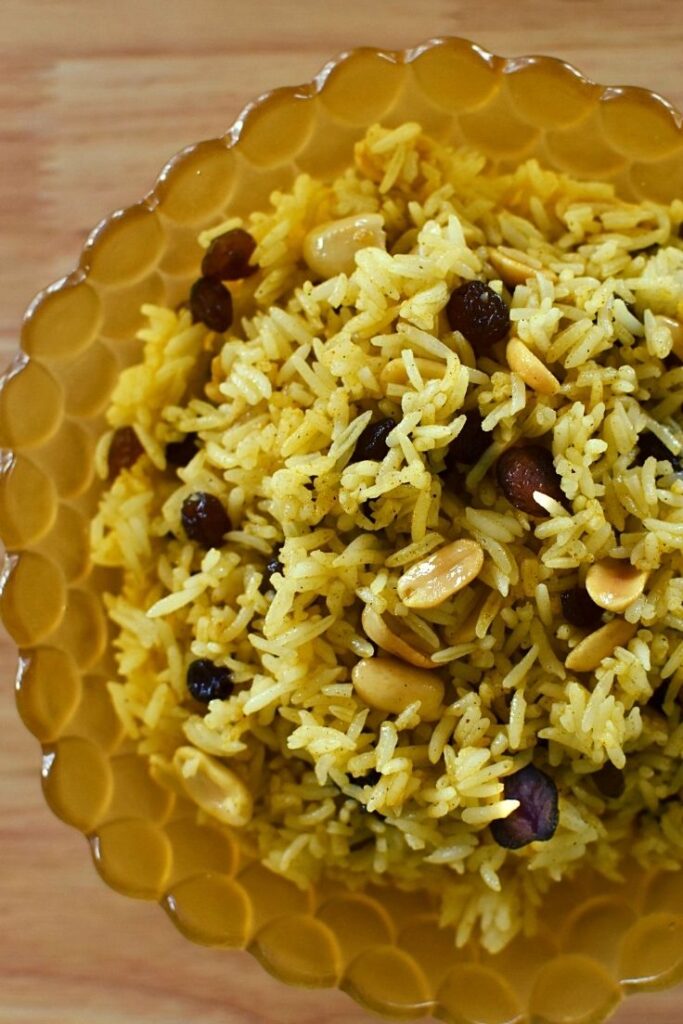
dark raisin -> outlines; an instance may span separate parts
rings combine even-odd
[[[265,594],[272,589],[271,582],[271,578],[274,574],[278,573],[282,574],[284,571],[284,567],[278,558],[273,558],[266,564],[259,589],[262,594]]]
[[[465,423],[461,431],[449,446],[445,461],[446,467],[449,471],[455,469],[457,464],[474,465],[481,457],[490,445],[492,441],[492,434],[482,431],[482,419],[478,409],[468,411],[465,415]]]
[[[374,513],[374,504],[373,499],[368,499],[362,502],[359,509],[362,515],[370,521],[373,525],[375,524]]]
[[[203,492],[197,492],[192,494],[184,500],[181,512],[181,522],[187,536],[206,548],[219,547],[222,543],[224,535],[231,527],[228,516],[220,500],[213,495]]]
[[[654,433],[646,431],[639,436],[638,445],[638,452],[635,461],[636,465],[643,465],[647,458],[654,457],[658,462],[667,461],[671,463],[673,471],[677,473],[683,470],[683,459],[679,456],[674,455]]]
[[[352,778],[353,783],[360,786],[374,786],[379,782],[382,777],[381,773],[375,769],[370,769],[360,776]]]
[[[213,700],[225,700],[232,692],[234,686],[231,671],[223,666],[218,666],[208,659],[203,658],[192,661],[187,668],[186,679],[187,688],[192,697],[200,703],[207,704]]]
[[[625,787],[623,772],[615,767],[611,762],[607,762],[604,766],[592,775],[592,778],[596,787],[602,795],[610,799],[617,799],[623,794]]]
[[[134,429],[130,425],[115,429],[108,452],[108,466],[110,479],[116,478],[123,469],[131,467],[143,453],[143,448]]]
[[[222,334],[231,326],[233,317],[232,298],[227,288],[219,281],[206,277],[201,277],[192,286],[190,293],[190,306],[193,322],[200,322],[206,325],[209,329]]]
[[[532,444],[508,449],[499,458],[497,464],[497,479],[506,498],[517,509],[531,515],[543,517],[548,516],[548,512],[533,499],[534,492],[538,491],[564,504],[566,500],[560,485],[560,480],[556,472],[551,452],[541,446]]]
[[[560,596],[563,615],[566,621],[580,628],[594,630],[602,626],[602,610],[592,599],[585,588],[577,587],[562,592]]]
[[[359,839],[350,843],[349,848],[354,851],[357,851],[374,845],[376,838],[373,834],[364,838]]]
[[[508,334],[510,327],[510,318],[507,304],[487,285],[483,281],[474,280],[460,285],[451,295],[446,308],[446,314],[451,329],[460,331],[475,349],[487,349]]]
[[[165,450],[167,464],[179,467],[187,466],[198,450],[197,434],[189,433],[182,440],[168,443]]]
[[[348,464],[354,463],[365,460],[381,461],[388,451],[387,438],[397,423],[391,418],[386,418],[370,424],[361,432]]]
[[[497,844],[508,849],[518,849],[532,842],[549,840],[555,833],[559,818],[557,788],[552,778],[531,764],[503,780],[505,800],[512,799],[519,801],[519,807],[506,818],[494,821],[490,826],[493,837]]]
[[[666,699],[669,687],[669,681],[665,679],[653,692],[647,702],[647,706],[661,713],[663,713],[664,704]]]
[[[259,267],[248,263],[256,248],[256,241],[247,231],[241,228],[235,228],[213,239],[202,260],[201,271],[203,276],[221,281],[243,279],[255,273]]]

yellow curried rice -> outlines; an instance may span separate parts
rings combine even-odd
[[[189,311],[145,307],[141,362],[120,374],[97,455],[103,478],[114,428],[133,427],[145,453],[106,486],[91,530],[94,561],[123,569],[120,589],[105,598],[117,635],[118,678],[109,684],[115,709],[155,773],[183,785],[205,813],[243,824],[268,867],[304,886],[321,873],[429,889],[441,894],[444,922],[454,922],[459,944],[478,929],[485,948],[496,952],[522,928],[531,930],[546,889],[588,863],[613,880],[628,853],[643,864],[679,868],[683,859],[683,473],[683,244],[679,239],[683,201],[668,207],[622,202],[608,183],[577,181],[528,162],[502,175],[471,150],[450,150],[407,123],[394,131],[375,126],[355,149],[355,165],[331,184],[300,176],[289,192],[272,194],[271,208],[203,232],[201,245],[240,225],[255,238],[257,273],[231,285],[233,327],[221,336],[192,321]],[[360,625],[364,607],[436,667],[411,669],[436,682],[423,692],[443,696],[437,716],[425,721],[411,692],[388,710],[361,701],[352,681],[353,668],[381,656]],[[476,542],[485,556],[478,575],[431,607],[407,607],[396,594],[402,574],[460,537]],[[505,338],[483,352],[450,326],[445,310],[453,289],[470,280],[486,281],[510,308],[510,336],[524,344],[508,368]],[[609,557],[642,569],[645,586],[622,612],[605,611],[592,631],[567,621],[560,594],[583,586],[588,568]],[[521,805],[505,794],[505,782],[531,762],[553,780],[559,794],[559,819],[551,837],[506,849],[493,838]],[[313,227],[364,213],[381,214],[387,245],[360,247],[348,268],[324,280],[310,273],[301,252]],[[500,483],[504,454],[527,444],[550,450],[561,492],[534,491],[539,516],[508,502]],[[180,521],[183,501],[199,491],[219,498],[230,522],[222,542],[208,550],[188,539]],[[199,658],[230,671],[232,694],[202,707],[187,693],[187,666]],[[472,463],[445,472],[445,456],[475,409],[490,443]],[[351,458],[365,428],[384,418],[393,419],[380,460]],[[186,467],[167,466],[165,445],[196,434],[198,449]],[[263,585],[265,565],[279,559],[269,585]],[[605,765],[619,791],[604,792]]]

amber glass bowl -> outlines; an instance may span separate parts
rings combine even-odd
[[[142,302],[175,304],[185,297],[200,264],[196,233],[231,214],[261,208],[274,187],[287,188],[300,170],[328,178],[349,164],[353,144],[374,121],[391,126],[412,118],[441,140],[471,144],[506,168],[534,155],[543,165],[613,182],[624,196],[666,201],[683,194],[683,132],[679,115],[664,99],[638,88],[603,88],[560,61],[540,56],[503,60],[460,38],[436,40],[403,53],[361,48],[329,64],[311,84],[274,91],[247,108],[224,137],[201,142],[174,157],[143,201],[102,221],[86,242],[76,271],[36,297],[23,322],[20,351],[4,380],[0,397],[0,444],[10,452],[0,465],[0,524],[8,555],[0,600],[3,621],[19,647],[17,699],[22,719],[43,746],[42,776],[46,800],[57,815],[86,834],[98,871],[110,886],[128,895],[159,901],[178,928],[194,942],[249,949],[270,972],[287,983],[342,987],[371,1010],[405,1019],[432,1014],[458,1024],[599,1024],[626,994],[670,985],[683,978],[683,872],[648,874],[633,869],[621,886],[585,874],[552,890],[542,911],[542,934],[516,940],[495,957],[473,943],[456,952],[451,928],[439,929],[437,909],[429,898],[388,887],[351,893],[338,884],[320,884],[306,893],[264,869],[231,829],[197,820],[194,806],[150,773],[121,732],[104,684],[115,670],[100,593],[116,581],[89,564],[88,525],[102,485],[94,476],[93,453],[111,390],[121,368],[136,358]]]

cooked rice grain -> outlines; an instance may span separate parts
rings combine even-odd
[[[304,886],[325,872],[357,885],[372,880],[435,891],[461,945],[476,931],[487,950],[500,950],[519,930],[532,931],[548,887],[588,864],[613,880],[628,854],[646,866],[680,867],[683,857],[681,694],[683,690],[683,483],[677,458],[683,449],[683,371],[668,318],[683,317],[683,204],[624,203],[606,183],[580,182],[529,162],[502,176],[471,150],[450,151],[407,123],[392,130],[374,127],[356,147],[354,166],[330,184],[301,175],[289,193],[273,193],[270,209],[216,225],[200,235],[200,245],[238,225],[253,233],[260,273],[232,286],[236,326],[218,339],[185,311],[145,306],[141,361],[121,374],[108,411],[109,427],[134,426],[146,454],[105,487],[91,530],[94,561],[124,570],[122,586],[105,600],[117,633],[118,678],[109,683],[114,709],[158,779],[172,778],[174,751],[187,744],[229,766],[255,799],[248,829],[266,865]],[[423,723],[417,701],[393,717],[365,707],[349,682],[354,662],[374,654],[359,621],[363,606],[394,615],[425,643],[448,694],[439,720]],[[644,593],[624,612],[636,635],[589,673],[571,673],[563,662],[585,633],[563,620],[559,593],[582,584],[588,566],[606,556],[625,558],[650,575]],[[510,305],[511,331],[561,382],[556,395],[536,394],[505,363],[505,341],[482,353],[449,326],[444,311],[452,289],[469,279],[485,280]],[[518,806],[504,796],[504,778],[532,761],[554,777],[560,796],[560,822],[553,838],[517,852],[497,846],[487,826]],[[478,579],[435,608],[409,611],[397,600],[397,582],[405,569],[459,536],[477,540],[486,556]],[[388,249],[362,248],[352,273],[313,281],[301,257],[304,235],[320,222],[366,212],[383,215]],[[493,466],[502,451],[525,440],[550,445],[568,507],[536,492],[548,517],[533,519],[511,507],[497,488]],[[221,499],[232,523],[221,550],[201,551],[186,539],[179,520],[183,499],[204,489]],[[235,691],[200,712],[185,690],[185,668],[195,658],[207,658],[231,671]],[[491,443],[476,464],[445,472],[445,454],[475,408]],[[384,459],[350,461],[358,439],[372,419],[393,418]],[[500,280],[489,250],[511,247],[532,269],[526,281],[510,289]],[[185,468],[166,468],[165,446],[189,433],[197,434],[199,449]],[[590,778],[608,762],[624,772],[624,794],[610,801]],[[671,458],[636,458],[639,436],[653,433]],[[97,446],[97,472],[106,477],[110,431]],[[282,564],[261,587],[266,563],[274,557]]]

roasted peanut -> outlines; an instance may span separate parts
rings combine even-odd
[[[313,229],[306,235],[303,245],[303,256],[310,269],[316,274],[324,278],[331,277],[341,273],[351,274],[355,267],[355,254],[360,250],[367,247],[384,248],[386,241],[382,216],[377,213],[363,213],[320,225]]]
[[[638,597],[642,594],[649,574],[638,569],[625,559],[605,558],[592,565],[588,570],[585,583],[588,593],[596,605],[611,612],[622,612]]]
[[[683,325],[679,320],[659,314],[656,318],[657,322],[669,328],[673,340],[672,351],[683,362]]]
[[[472,609],[467,613],[463,619],[445,627],[443,631],[443,634],[447,643],[452,646],[460,644],[473,642],[476,638],[476,627],[481,614],[483,602],[478,600]]]
[[[570,652],[565,660],[565,667],[571,671],[580,672],[589,672],[598,667],[604,658],[609,657],[617,647],[626,645],[637,631],[637,626],[622,619],[615,619],[587,636]]]
[[[408,379],[405,363],[402,358],[395,358],[386,364],[380,374],[380,379],[383,384],[394,383],[405,384]],[[446,368],[445,363],[428,358],[416,357],[415,362],[423,380],[442,379]]]
[[[173,766],[188,796],[208,814],[226,824],[236,827],[242,827],[248,823],[251,818],[253,810],[253,800],[251,794],[239,776],[215,759],[194,747],[184,745],[176,750],[173,759]]]
[[[469,539],[461,539],[443,547],[427,558],[414,565],[403,574],[399,580],[397,588],[398,595],[403,604],[412,608],[430,608],[438,605],[470,583],[477,577],[483,566],[484,558],[483,549],[476,541]]]
[[[512,371],[517,373],[527,385],[539,394],[554,395],[560,388],[560,383],[537,356],[518,338],[512,338],[507,345],[506,354],[508,365]]]
[[[362,625],[367,637],[385,651],[394,655],[414,666],[426,669],[433,669],[437,667],[431,660],[420,637],[398,618],[388,613],[381,615],[367,605],[362,612]]]
[[[504,283],[512,287],[524,283],[538,272],[552,280],[557,280],[557,275],[552,271],[543,267],[539,261],[530,255],[510,247],[502,246],[495,248],[489,248],[488,253],[490,262]]]
[[[352,682],[356,692],[363,702],[371,708],[393,714],[399,714],[416,701],[420,701],[420,715],[423,720],[432,721],[437,719],[444,695],[444,686],[441,680],[432,674],[416,667],[406,665],[394,658],[377,657],[359,661],[352,670]]]

